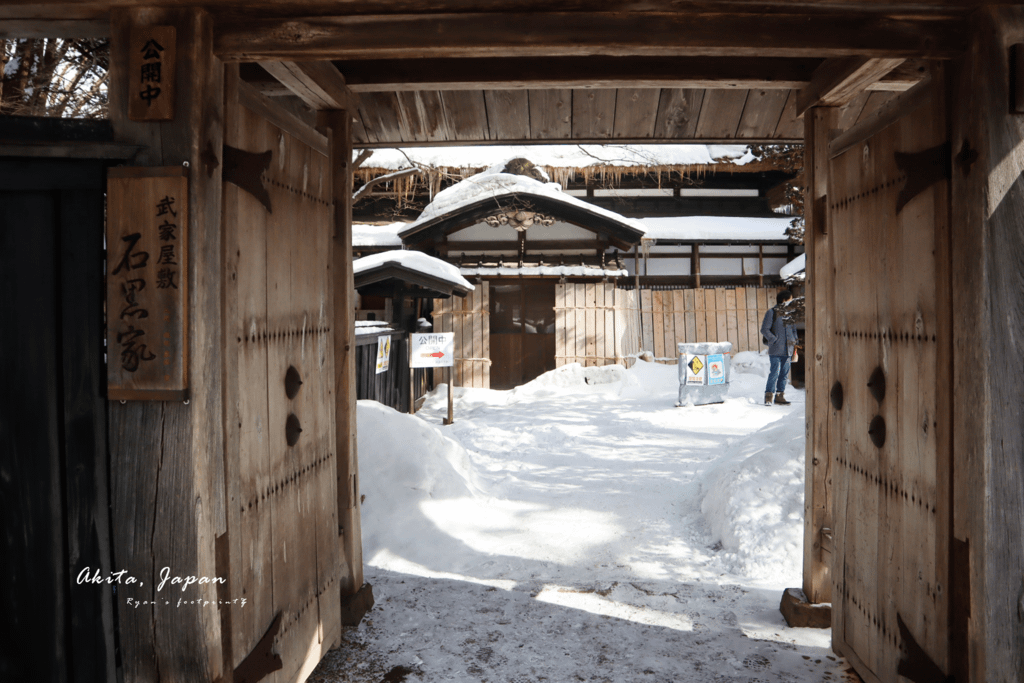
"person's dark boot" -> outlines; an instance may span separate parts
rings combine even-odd
[[[784,398],[784,392],[777,392],[774,396],[774,403],[778,405],[790,405],[790,402]]]
[[[765,405],[772,405],[775,394],[771,392],[766,392],[765,395]]]

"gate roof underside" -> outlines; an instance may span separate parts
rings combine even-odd
[[[638,0],[523,0],[512,11],[498,12],[486,0],[289,0],[210,0],[202,5],[213,15],[215,53],[224,61],[243,63],[242,76],[266,95],[299,101],[309,110],[345,108],[353,113],[353,143],[358,147],[484,144],[538,144],[576,142],[790,142],[803,140],[802,114],[810,105],[843,106],[841,125],[850,126],[926,76],[928,60],[953,58],[965,49],[964,19],[983,3],[970,0],[911,0],[890,4],[867,0],[723,1],[654,3]],[[177,8],[179,0],[118,0],[73,2],[47,1],[0,6],[0,37],[109,36],[112,11],[136,6]]]

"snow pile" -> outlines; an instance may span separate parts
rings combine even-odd
[[[743,351],[733,355],[730,368],[732,373],[743,373],[756,375],[760,377],[767,377],[770,367],[770,361],[766,352],[761,352]]]
[[[440,279],[471,291],[476,288],[461,275],[458,267],[419,251],[405,250],[393,250],[366,256],[353,261],[353,272],[357,275],[388,263],[394,262],[407,269]]]
[[[701,510],[716,542],[720,542],[726,553],[726,563],[734,573],[765,578],[792,573],[802,562],[803,528],[804,425],[779,421],[755,433],[729,449],[728,453],[701,479]]]
[[[477,146],[404,148],[400,149],[378,149],[361,165],[367,168],[378,168],[393,170],[407,168],[411,163],[429,166],[467,169],[484,168],[493,164],[495,159],[528,158],[539,166],[554,168],[582,168],[601,165],[629,167],[653,165],[705,165],[719,163],[745,165],[754,159],[745,145],[660,144],[640,145],[614,145]]]
[[[789,241],[785,231],[793,221],[791,217],[777,218],[714,216],[684,216],[682,217],[654,217],[638,219],[643,227],[646,239],[669,240],[692,240],[696,241],[717,240]]]
[[[408,222],[397,222],[386,225],[358,224],[352,224],[353,238],[353,247],[402,247],[402,241],[398,234],[409,226]]]

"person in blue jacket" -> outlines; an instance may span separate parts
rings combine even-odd
[[[792,293],[786,289],[777,293],[777,305],[766,312],[761,328],[763,340],[768,346],[768,353],[770,361],[770,368],[765,393],[765,405],[778,404],[787,406],[790,402],[785,399],[784,393],[790,368],[791,360],[794,354],[798,338],[795,326],[786,320],[781,311],[784,304],[792,299]]]

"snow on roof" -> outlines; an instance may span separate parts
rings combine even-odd
[[[431,277],[443,280],[463,289],[473,290],[474,286],[460,274],[458,267],[419,251],[393,250],[362,257],[353,261],[353,272],[357,275],[361,273],[390,262],[397,262],[403,267]]]
[[[441,216],[453,214],[462,208],[490,198],[497,198],[514,194],[544,197],[579,208],[591,214],[604,217],[637,230],[644,230],[642,223],[564,193],[559,183],[546,183],[525,176],[500,172],[505,162],[495,165],[438,193],[415,221],[407,225],[407,230],[412,230]]]
[[[418,164],[435,167],[471,169],[488,167],[498,162],[503,163],[518,157],[525,157],[538,166],[554,168],[584,168],[592,166],[617,166],[624,167],[647,166],[707,165],[726,162],[735,165],[745,165],[754,159],[745,145],[661,144],[644,145],[554,145],[431,147],[378,149],[363,163],[362,167],[395,170]]]
[[[624,277],[628,275],[627,270],[615,269],[605,269],[594,266],[529,266],[523,267],[505,266],[495,267],[479,266],[468,266],[460,268],[461,274],[469,276],[538,276],[609,277]]]
[[[405,222],[399,222],[386,225],[352,224],[353,237],[352,241],[354,247],[402,247],[402,240],[397,234],[410,225]]]
[[[357,320],[355,323],[355,334],[360,335],[379,334],[390,333],[395,331],[387,321],[371,320]]]
[[[686,216],[684,217],[656,217],[639,219],[645,234],[645,239],[666,240],[739,240],[762,241],[787,241],[785,231],[792,221],[792,217],[774,218],[707,216]]]
[[[799,276],[802,280],[805,274],[806,264],[805,254],[801,254],[781,268],[779,274],[782,279],[786,280],[794,276]]]

